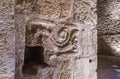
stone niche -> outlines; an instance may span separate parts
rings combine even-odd
[[[77,2],[77,0],[17,0],[16,5],[15,11],[16,13],[16,30],[17,28],[16,37],[16,55],[17,53],[16,60],[16,74],[15,79],[97,79],[96,68],[97,70],[97,52],[96,54],[97,48],[97,33],[95,24],[83,23],[80,21],[85,19],[77,20],[77,17],[74,17],[75,13],[82,13],[77,10],[75,11],[73,10],[75,6],[78,8],[80,7],[75,4],[78,3],[78,4],[82,3],[82,0],[79,0],[80,3]],[[89,1],[89,0],[85,0],[85,1],[89,3]],[[94,4],[97,4],[94,2],[90,1]],[[88,7],[90,6],[85,6]],[[85,14],[88,15],[90,14]]]
[[[78,39],[79,33],[79,27],[74,24],[64,24],[60,23],[56,24],[48,21],[41,21],[41,20],[37,22],[35,21],[29,22],[26,26],[26,41],[25,52],[25,56],[23,70],[25,70],[31,65],[40,65],[46,67],[50,67],[50,66],[54,68],[54,66],[56,66],[61,62],[65,61],[69,61],[69,59],[73,56],[75,56],[78,52],[79,45],[78,43],[79,37]]]
[[[94,79],[96,79],[96,70],[97,64],[96,49],[96,42],[95,35],[96,37],[96,32],[95,28],[89,25],[78,24],[74,23],[68,23],[44,20],[42,19],[33,19],[35,20],[27,21],[25,29],[26,29],[25,34],[25,40],[24,53],[23,51],[24,58],[22,61],[23,65],[20,66],[21,70],[21,74],[20,78],[25,79],[30,79],[28,78],[35,79],[77,79],[82,78],[80,79],[85,79],[92,75],[91,79],[94,77]],[[15,79],[19,79],[18,77]],[[87,67],[87,71],[86,69]]]

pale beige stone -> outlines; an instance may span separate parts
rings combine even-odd
[[[97,79],[96,69],[97,67],[97,34],[96,24],[97,20],[96,13],[96,0],[84,0],[86,1],[80,0],[16,0],[15,3],[15,14],[12,14],[14,9],[9,10],[7,5],[5,9],[3,7],[1,11],[8,10],[4,13],[8,13],[10,19],[6,19],[5,14],[0,21],[5,27],[2,27],[2,29],[0,29],[0,37],[4,39],[4,38],[7,39],[8,43],[2,41],[0,44],[6,46],[4,47],[0,47],[2,52],[5,47],[5,54],[1,54],[1,57],[6,57],[1,59],[0,58],[0,62],[3,65],[8,69],[13,70],[13,74],[15,69],[15,79]],[[16,61],[14,61],[15,48],[16,48]],[[6,74],[10,70],[6,70],[8,71],[4,73],[8,76],[8,74]],[[13,19],[14,17],[10,15],[15,15],[15,20]],[[15,22],[16,29],[14,29],[14,24]],[[6,22],[3,22],[5,18]],[[17,65],[14,68],[13,65]],[[4,78],[8,78],[8,77],[1,77]],[[14,30],[16,30],[15,32],[14,34]],[[14,77],[10,77],[9,78],[13,78]]]
[[[96,74],[97,60],[96,56],[95,58],[93,57],[97,55],[96,54],[97,48],[96,43],[97,45],[97,41],[95,39],[97,35],[97,32],[95,26],[82,24],[76,23],[69,23],[52,20],[47,20],[38,18],[38,19],[31,20],[23,24],[26,24],[18,27],[20,28],[18,33],[23,31],[22,35],[24,35],[24,37],[22,36],[18,36],[18,38],[20,37],[23,42],[19,43],[19,42],[17,43],[23,47],[21,48],[20,46],[21,52],[20,50],[21,54],[18,55],[23,56],[18,58],[23,61],[19,61],[21,62],[16,64],[19,66],[17,68],[21,71],[16,71],[17,75],[16,76],[17,79],[21,79],[19,78],[26,79],[30,79],[28,78],[35,79],[48,79],[46,78],[55,79],[75,79],[79,78],[84,79],[89,78],[87,77],[92,76],[91,79],[94,78],[96,79]],[[84,67],[86,68],[87,64],[90,65],[88,68],[88,70],[85,70]],[[91,62],[95,63],[92,66],[94,66],[93,69],[91,67]],[[78,71],[73,69],[77,69],[75,68],[79,69]],[[82,70],[79,72],[80,68]],[[85,73],[88,71],[88,72],[86,75]],[[17,76],[21,76],[18,78],[17,77]],[[24,19],[21,21],[20,21],[21,23]],[[75,77],[74,75],[73,73],[75,73]],[[28,76],[25,74],[29,74]],[[24,57],[24,58],[25,59],[21,58]],[[26,31],[25,29],[26,27]],[[86,63],[86,67],[85,65]]]
[[[22,0],[21,1],[17,0],[17,4],[16,9],[19,9],[15,11],[18,13],[22,13],[21,12],[29,14],[34,14],[35,13],[39,14],[40,17],[55,18],[65,18],[63,19],[68,18],[71,16],[72,4],[72,0],[58,0],[60,1],[56,0],[34,0],[30,1]]]
[[[74,9],[73,20],[76,22],[86,24],[96,25],[97,23],[97,17],[96,13],[97,15],[96,10],[97,10],[96,7],[97,1],[95,0],[74,0],[74,7],[73,11]]]
[[[14,17],[14,1],[12,0],[0,0],[0,79],[4,79],[6,78],[10,79],[9,78],[13,79],[14,78],[15,70],[15,32]]]

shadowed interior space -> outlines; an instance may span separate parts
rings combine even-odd
[[[25,51],[24,63],[23,68],[23,73],[28,74],[36,74],[38,70],[39,65],[40,66],[45,67],[46,65],[46,63],[44,61],[44,55],[43,51],[44,53],[44,48],[41,46],[37,46],[31,47],[33,46],[26,46]]]

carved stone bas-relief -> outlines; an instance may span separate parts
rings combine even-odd
[[[97,0],[0,0],[0,79],[93,79],[97,79],[96,74],[97,61],[97,56],[96,52],[97,48],[97,33],[95,27],[96,27],[97,19],[96,9]],[[15,78],[14,77],[15,74]]]
[[[26,45],[29,46],[43,46],[44,48],[44,55],[46,59],[46,56],[57,55],[68,53],[77,53],[78,51],[78,32],[79,30],[76,25],[70,24],[57,24],[45,21],[42,21],[38,22],[29,22],[27,26],[26,27]]]
[[[16,44],[18,46],[16,52],[17,50],[16,73],[16,79],[97,79],[96,74],[96,66],[97,68],[96,61],[97,60],[96,53],[97,48],[96,44],[97,44],[96,38],[97,34],[95,26],[96,26],[97,19],[96,14],[96,4],[97,4],[96,0],[16,0],[15,13],[16,11],[16,25],[18,26],[17,30],[18,30],[16,38],[17,39]]]

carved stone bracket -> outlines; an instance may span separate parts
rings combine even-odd
[[[77,53],[78,51],[77,45],[79,44],[77,44],[78,40],[78,33],[79,29],[76,28],[78,27],[72,24],[60,24],[62,23],[56,24],[51,22],[45,21],[41,21],[39,22],[29,22],[27,26],[26,27],[26,45],[29,46],[43,46],[45,50],[44,51],[45,60],[48,61],[49,61],[49,57],[53,55],[58,55],[68,53]]]

